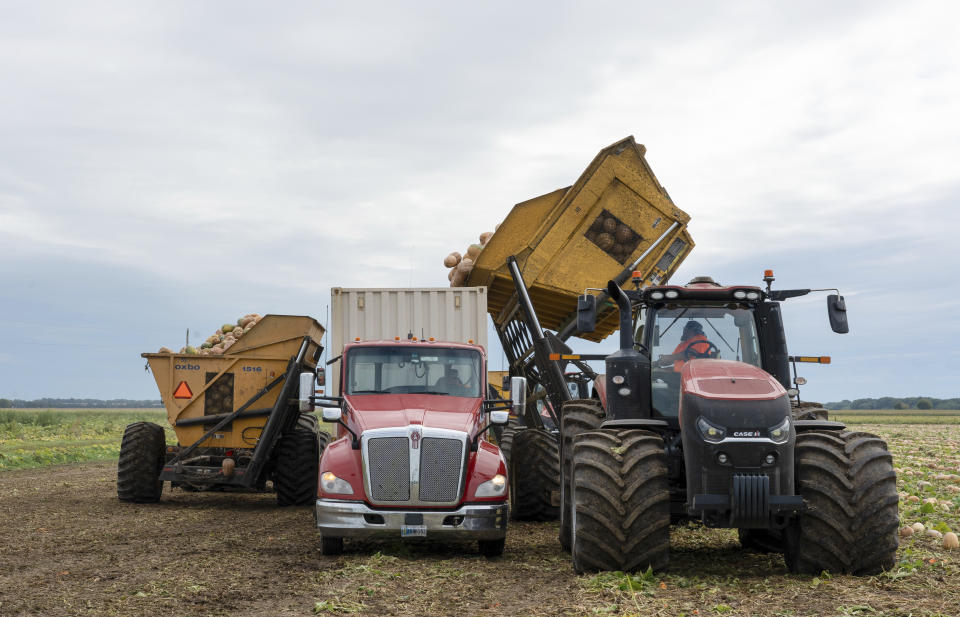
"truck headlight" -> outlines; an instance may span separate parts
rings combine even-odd
[[[330,494],[353,494],[354,492],[350,483],[338,477],[330,471],[328,471],[321,474],[321,487],[324,492]]]
[[[717,443],[723,440],[725,436],[725,429],[708,421],[701,416],[697,421],[697,426],[704,440],[711,443]]]
[[[491,479],[480,484],[477,488],[475,495],[477,497],[493,497],[500,496],[505,494],[507,485],[505,476],[501,474],[497,474]]]
[[[790,432],[790,418],[788,416],[778,425],[769,429],[769,438],[776,443],[783,443],[788,440]]]

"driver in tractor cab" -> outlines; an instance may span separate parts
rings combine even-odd
[[[702,323],[691,319],[684,326],[681,337],[681,341],[671,354],[661,355],[655,363],[656,367],[668,367],[672,362],[674,372],[681,372],[684,362],[692,357],[709,357],[710,346],[704,333]]]

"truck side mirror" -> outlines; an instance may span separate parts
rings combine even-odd
[[[299,379],[299,393],[298,397],[299,407],[300,412],[312,411],[316,408],[312,397],[315,395],[315,374],[312,372],[301,372]]]
[[[847,318],[845,301],[842,295],[832,294],[827,296],[828,315],[831,327],[834,332],[842,334],[850,332]]]
[[[333,423],[339,422],[342,416],[342,411],[340,407],[326,407],[321,411],[322,418],[324,422]]]
[[[526,405],[526,401],[527,385],[526,378],[522,377],[511,377],[510,388],[512,405],[515,415],[520,415],[523,411]]]
[[[505,410],[495,410],[490,412],[490,424],[495,425],[506,425],[509,420],[509,411]]]
[[[577,329],[581,332],[586,333],[595,331],[596,319],[596,296],[589,294],[578,296],[577,317]]]

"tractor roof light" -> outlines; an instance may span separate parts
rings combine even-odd
[[[749,300],[754,301],[759,299],[760,297],[760,293],[756,291],[750,291],[745,294],[747,300]]]
[[[664,299],[665,295],[664,292],[660,291],[654,291],[650,293],[650,299],[655,300],[660,300]]]
[[[667,290],[664,295],[668,299],[675,299],[679,296],[679,292],[676,290]]]
[[[743,290],[737,290],[733,292],[733,297],[736,299],[741,300],[745,299],[747,295],[745,291]]]

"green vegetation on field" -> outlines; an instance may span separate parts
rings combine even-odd
[[[830,419],[851,424],[950,424],[960,424],[960,410],[904,410],[886,409],[884,410],[836,410],[829,413]]]
[[[143,421],[153,422],[165,428],[167,444],[177,444],[174,430],[168,425],[165,409],[66,409],[28,410],[0,410],[0,471],[67,463],[117,459],[124,431],[128,424]],[[331,425],[320,422],[320,429],[335,434]]]
[[[140,421],[151,421],[166,426],[166,412],[161,409],[117,409],[101,410],[79,409],[59,409],[55,410],[0,410],[0,470],[34,467],[56,464],[98,460],[108,460],[117,458],[124,429],[128,424]],[[168,441],[174,433],[168,428]]]

